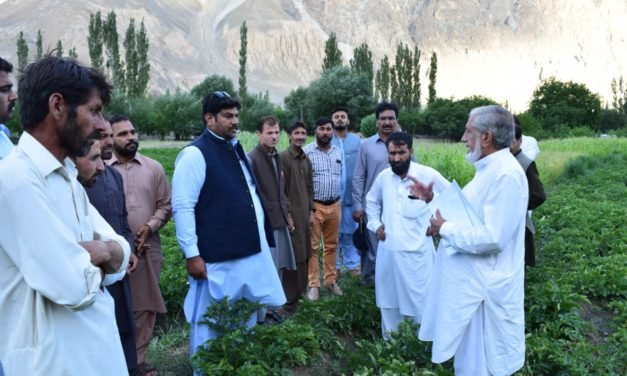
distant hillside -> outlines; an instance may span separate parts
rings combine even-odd
[[[293,89],[319,76],[325,42],[330,32],[336,32],[347,64],[354,46],[367,42],[373,52],[376,66],[385,53],[393,59],[397,42],[417,44],[422,51],[425,88],[429,56],[435,51],[438,55],[438,96],[460,98],[474,94],[484,95],[509,104],[515,110],[525,110],[533,90],[541,80],[553,75],[560,79],[581,82],[610,101],[610,80],[621,75],[627,76],[627,2],[623,0],[572,1],[568,0],[525,1],[519,0],[416,0],[412,1],[374,0],[145,0],[102,0],[97,2],[73,0],[0,0],[0,55],[16,63],[16,40],[20,31],[24,32],[34,53],[37,30],[42,29],[45,46],[53,47],[60,38],[66,50],[75,46],[82,61],[89,62],[86,40],[90,12],[116,10],[121,37],[130,18],[143,19],[149,32],[151,64],[151,92],[157,93],[178,87],[189,89],[208,75],[215,73],[227,75],[237,82],[240,23],[246,19],[248,27],[248,87],[255,92],[268,90],[273,100],[279,101]]]

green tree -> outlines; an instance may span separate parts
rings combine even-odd
[[[627,86],[624,82],[622,75],[617,81],[614,77],[611,82],[611,88],[613,100],[612,103],[612,108],[617,111],[627,114]]]
[[[133,94],[136,96],[143,97],[146,93],[150,77],[150,64],[148,58],[149,42],[143,20],[142,20],[139,31],[136,35],[137,62],[137,70],[136,87]]]
[[[59,58],[63,57],[63,48],[62,41],[60,40],[58,40],[57,45],[55,49],[55,53],[56,57],[60,57]]]
[[[571,129],[579,127],[588,127],[596,131],[601,115],[601,103],[599,95],[591,92],[585,85],[569,81],[564,83],[552,77],[545,81],[534,91],[529,109],[530,114],[542,123],[544,131],[556,135],[561,135]]]
[[[154,113],[155,133],[159,134],[162,139],[172,131],[176,139],[181,140],[202,132],[202,124],[198,115],[202,112],[200,99],[190,93],[182,93],[179,89],[173,94],[169,93],[152,98]]]
[[[421,67],[420,62],[421,52],[416,45],[414,51],[411,62],[411,66],[407,69],[412,72],[412,89],[410,95],[409,94],[410,109],[419,109],[421,104],[421,80],[420,75]]]
[[[124,44],[125,50],[126,76],[125,80],[126,92],[130,97],[135,97],[137,90],[137,81],[139,60],[136,45],[135,20],[131,18],[125,34]]]
[[[270,102],[268,94],[260,94],[247,96],[246,105],[243,104],[242,110],[239,115],[240,124],[240,128],[245,131],[254,132],[256,129],[256,125],[259,118],[268,115],[273,115],[276,111],[276,106]]]
[[[224,91],[232,95],[235,93],[234,88],[233,82],[228,78],[226,76],[213,74],[207,77],[200,83],[193,87],[190,92],[193,95],[197,98],[203,98],[206,94],[212,93],[216,91]]]
[[[373,69],[372,53],[369,49],[367,44],[364,43],[354,49],[353,55],[353,59],[350,60],[350,65],[351,69],[357,72],[365,75],[372,84],[374,76]]]
[[[398,43],[394,66],[390,69],[390,87],[391,91],[390,95],[393,100],[397,101],[400,106],[406,110],[410,111],[415,108],[419,108],[420,104],[421,89],[420,76],[420,52],[417,47],[412,51],[409,46],[402,43]]]
[[[28,58],[28,46],[25,40],[23,32],[20,31],[19,36],[17,40],[17,50],[18,66],[19,70],[23,70],[26,67]]]
[[[104,39],[103,24],[100,11],[95,14],[91,13],[89,23],[87,41],[89,54],[92,66],[99,69],[103,67],[103,53]]]
[[[325,55],[323,61],[322,70],[324,71],[342,65],[342,53],[339,49],[336,35],[333,31],[327,40],[325,44]]]
[[[246,73],[247,51],[247,28],[245,20],[240,29],[240,38],[239,63],[239,86],[238,93],[239,97],[243,100],[247,97]]]
[[[120,92],[125,92],[125,79],[124,66],[120,56],[119,45],[119,36],[117,30],[117,23],[115,11],[111,11],[106,18],[103,25],[104,35],[105,53],[106,57],[105,66],[109,76],[111,78],[114,85]]]
[[[436,98],[427,109],[423,112],[425,126],[422,130],[430,135],[447,138],[457,141],[462,137],[470,110],[476,107],[492,104],[496,104],[495,100],[479,96],[473,96],[459,100],[441,98]]]
[[[371,93],[371,84],[365,76],[353,71],[349,67],[339,66],[323,72],[320,78],[312,82],[308,90],[308,97],[307,102],[310,112],[316,117],[325,115],[330,116],[332,110],[340,104],[344,106],[349,110],[352,119],[351,126],[355,127],[359,124],[362,117],[372,112],[373,106],[374,105]]]
[[[381,60],[380,69],[376,72],[375,86],[376,90],[375,97],[382,100],[388,100],[390,97],[390,73],[391,75],[389,59],[387,55]]]
[[[75,46],[68,51],[68,55],[70,58],[77,59],[78,57],[77,51]]]
[[[437,56],[435,52],[433,52],[431,58],[430,63],[429,78],[428,95],[428,99],[427,104],[431,104],[435,100],[436,96],[436,89],[435,89],[437,74]]]
[[[305,121],[310,124],[314,115],[310,114],[308,100],[308,88],[304,87],[299,87],[296,89],[291,91],[284,99],[285,107],[288,113],[288,117],[291,119],[300,119],[301,121]]]
[[[43,40],[41,32],[41,30],[38,30],[36,42],[36,60],[38,60],[42,58],[43,54]]]

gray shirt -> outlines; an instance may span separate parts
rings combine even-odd
[[[356,162],[352,185],[353,207],[354,211],[364,211],[365,198],[367,194],[379,173],[389,166],[389,161],[387,148],[384,141],[380,138],[378,133],[362,142]]]

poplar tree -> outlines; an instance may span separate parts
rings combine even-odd
[[[411,109],[419,109],[421,104],[421,82],[420,75],[421,67],[420,62],[421,52],[416,45],[414,48],[413,58],[411,61],[411,67],[407,68],[412,72],[412,80],[413,78],[412,86],[409,97],[410,99],[409,103]]]
[[[247,28],[245,20],[240,29],[240,39],[239,62],[239,84],[238,95],[243,101],[247,95],[246,72],[247,52]]]
[[[612,108],[618,112],[627,113],[627,86],[626,88],[622,75],[619,79],[613,78],[611,82],[611,88],[613,100],[612,101]]]
[[[42,58],[43,54],[43,40],[41,32],[41,30],[38,30],[37,38],[36,43],[36,60],[38,60]]]
[[[63,48],[62,41],[60,40],[58,40],[57,45],[55,50],[56,52],[56,57],[60,57],[59,58],[63,57]]]
[[[139,31],[136,35],[137,63],[137,74],[135,96],[142,97],[146,94],[147,89],[150,77],[150,64],[148,60],[149,42],[144,22],[142,20]]]
[[[431,104],[436,98],[436,89],[435,89],[437,73],[437,56],[435,52],[433,52],[431,57],[429,75],[428,98],[427,104]]]
[[[397,101],[400,106],[407,110],[412,110],[420,106],[421,87],[420,78],[420,50],[415,46],[413,53],[407,44],[400,43],[397,47],[394,65],[391,70],[390,85],[391,91],[390,95],[393,100]]]
[[[18,67],[21,71],[22,70],[26,67],[28,58],[28,47],[26,42],[24,36],[23,32],[20,32],[17,41],[17,49]]]
[[[379,70],[377,71],[375,83],[376,93],[376,98],[383,100],[389,100],[390,96],[390,65],[388,56],[384,54],[384,57],[381,61]]]
[[[105,66],[116,88],[122,92],[126,91],[125,86],[124,67],[120,57],[119,44],[119,36],[117,30],[117,26],[116,15],[114,11],[111,11],[107,16],[104,22],[104,43],[106,48],[105,51],[106,57]]]
[[[325,44],[325,55],[323,61],[322,70],[324,71],[332,68],[338,66],[342,66],[342,54],[338,46],[336,35],[333,31],[329,37]]]
[[[367,44],[364,43],[354,49],[353,54],[353,59],[350,60],[350,66],[352,70],[358,73],[364,74],[370,83],[371,85],[371,90],[374,76],[373,69],[372,53],[369,49]],[[371,92],[372,95],[372,89]]]
[[[136,96],[138,68],[138,56],[136,46],[135,24],[135,20],[131,18],[125,35],[124,44],[125,49],[126,75],[125,82],[127,95],[132,96]]]
[[[92,66],[95,68],[103,68],[103,48],[104,44],[103,25],[100,10],[95,14],[90,14],[90,20],[88,30],[88,38],[87,36],[89,54]]]

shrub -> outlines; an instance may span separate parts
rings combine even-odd
[[[367,116],[366,116],[361,120],[359,130],[362,136],[365,138],[369,137],[377,133],[376,120],[375,114],[371,114]]]

